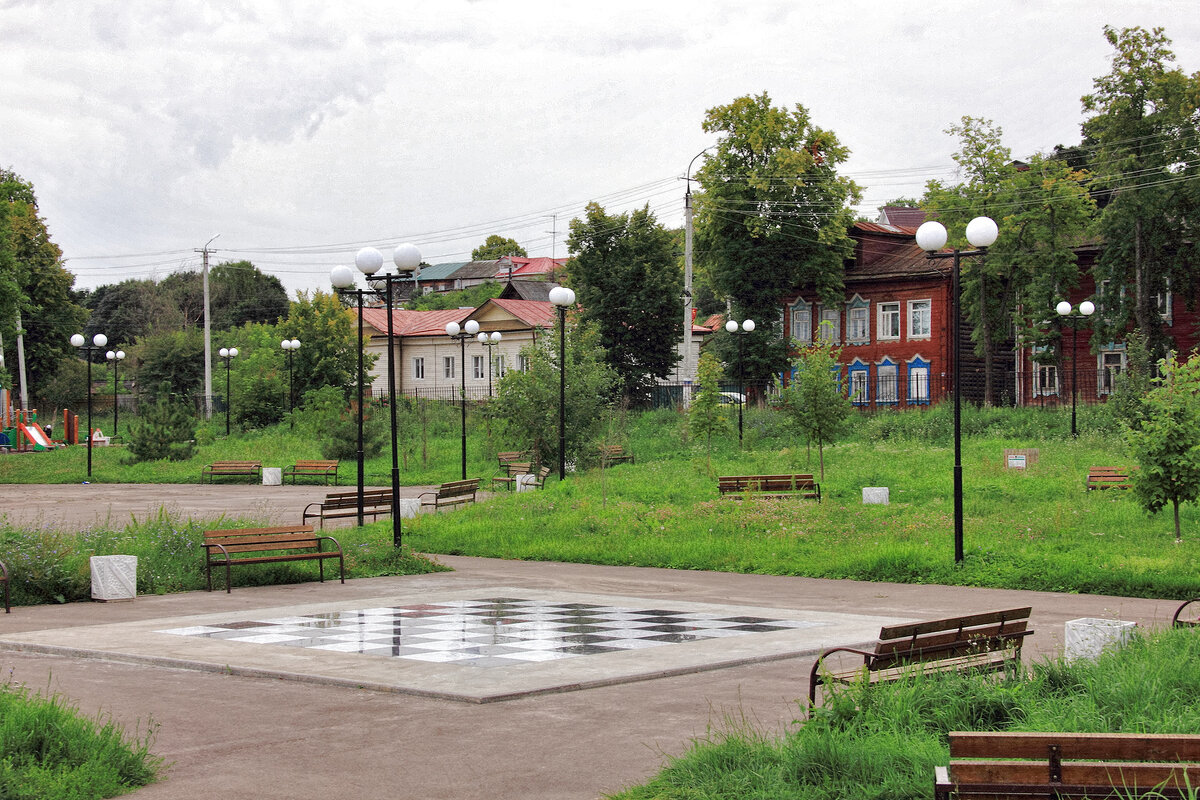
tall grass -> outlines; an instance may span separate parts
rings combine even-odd
[[[112,720],[102,717],[86,718],[58,695],[46,696],[34,693],[21,686],[5,683],[0,688],[0,796],[17,800],[88,800],[113,797],[153,782],[161,766],[161,759],[150,754],[152,730],[130,738]]]
[[[730,717],[680,756],[669,758],[663,770],[647,783],[612,796],[618,800],[706,800],[756,798],[779,800],[840,800],[847,797],[910,800],[929,798],[934,766],[947,763],[949,731],[1037,731],[1058,732],[1195,733],[1200,727],[1200,678],[1195,667],[1200,659],[1200,637],[1192,630],[1169,629],[1140,635],[1122,649],[1104,653],[1097,661],[1049,659],[1033,664],[1029,674],[985,675],[913,675],[896,683],[842,688],[812,714],[781,733],[766,733],[739,717]]]

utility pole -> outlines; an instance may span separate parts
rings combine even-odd
[[[552,236],[552,260],[555,260],[556,256],[557,230],[557,213],[548,216],[552,219],[552,230],[549,232]]]
[[[26,366],[23,337],[23,328],[20,314],[18,311],[17,318],[17,331],[16,348],[18,364],[19,382],[19,396],[21,409],[25,412],[29,410],[28,392],[26,372]]]
[[[683,331],[681,359],[683,367],[682,372],[685,396],[683,401],[690,402],[691,384],[695,375],[695,366],[692,362],[692,338],[693,294],[692,290],[693,278],[693,211],[691,187],[691,173],[695,160],[713,147],[709,147],[697,154],[689,164],[686,180],[687,186],[685,197],[685,248],[683,304]]]
[[[212,413],[212,376],[210,306],[209,277],[209,246],[221,234],[216,234],[197,252],[201,252],[203,257],[202,278],[204,313],[204,410],[206,419],[211,419]]]

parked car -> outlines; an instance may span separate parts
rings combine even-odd
[[[719,403],[723,405],[741,405],[745,404],[746,400],[744,395],[736,392],[720,392]]]

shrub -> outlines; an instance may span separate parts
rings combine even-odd
[[[163,459],[179,461],[191,458],[194,452],[195,422],[187,405],[170,395],[170,386],[164,382],[157,391],[157,398],[151,406],[144,411],[140,419],[130,425],[128,433],[128,463]]]

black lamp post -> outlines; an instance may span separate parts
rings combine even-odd
[[[402,542],[402,520],[399,506],[400,494],[399,465],[397,440],[398,426],[395,390],[395,377],[396,373],[393,314],[393,284],[407,281],[419,268],[421,256],[417,246],[405,243],[397,246],[392,254],[399,274],[376,274],[383,264],[383,256],[376,248],[369,247],[359,250],[355,258],[356,267],[366,276],[375,296],[383,298],[387,321],[387,370],[391,447],[391,485],[393,536],[394,547],[400,549]],[[347,291],[354,281],[353,271],[340,266],[331,272],[331,282],[341,293],[358,293],[359,329],[359,366],[358,455],[358,522],[362,525],[364,480],[363,473],[363,415],[362,398],[364,382],[362,360],[362,295],[369,293],[364,290]]]
[[[998,235],[998,228],[995,222],[987,217],[976,217],[967,224],[966,233],[967,242],[978,249],[965,251],[955,248],[949,253],[939,252],[946,244],[948,236],[945,226],[935,221],[924,222],[918,229],[916,235],[917,244],[927,252],[927,259],[934,260],[949,258],[953,260],[951,295],[951,318],[946,328],[952,342],[954,415],[954,466],[953,470],[955,559],[956,563],[961,563],[964,559],[963,520],[963,497],[961,451],[961,339],[959,330],[960,314],[960,285],[961,257],[984,256],[987,247],[994,243]]]
[[[1077,313],[1073,313],[1073,308],[1069,301],[1063,300],[1056,305],[1056,312],[1064,321],[1069,320],[1073,332],[1071,357],[1072,362],[1071,399],[1071,437],[1077,437],[1076,416],[1077,352],[1077,340],[1078,330],[1082,321],[1093,314],[1095,310],[1094,304],[1089,301],[1084,301],[1079,304]]]
[[[755,322],[750,319],[745,319],[739,328],[737,321],[731,320],[727,321],[725,327],[727,332],[737,336],[738,346],[739,381],[738,423],[739,441],[739,449],[742,445],[743,437],[743,408],[745,401],[743,343],[744,336],[755,329]]]
[[[84,350],[87,367],[87,440],[86,444],[87,452],[87,475],[90,479],[92,472],[92,376],[91,369],[93,352],[107,346],[107,337],[103,334],[97,334],[93,337],[91,346],[86,344],[86,340],[82,334],[74,334],[70,340],[72,345]]]
[[[559,473],[560,481],[565,479],[565,453],[566,443],[565,420],[566,354],[566,312],[568,307],[574,304],[576,297],[574,291],[566,287],[558,286],[550,290],[549,295],[550,302],[557,307],[559,320],[560,336],[559,360],[560,374],[559,433]]]
[[[502,339],[502,333],[499,331],[493,331],[490,335],[482,331],[477,334],[478,342],[487,349],[488,357],[488,397],[491,398],[493,394],[492,389],[492,365],[495,357],[493,351],[500,343]]]
[[[285,351],[287,358],[289,378],[288,383],[288,407],[290,422],[290,427],[294,429],[294,415],[293,417],[294,406],[293,358],[294,352],[301,346],[301,342],[297,339],[294,338],[290,339],[285,339],[281,341],[281,348]]]
[[[116,438],[118,431],[118,368],[119,362],[127,356],[123,350],[110,350],[106,352],[106,358],[113,364],[113,405],[114,423],[112,436]]]
[[[475,320],[467,320],[462,327],[456,322],[451,322],[446,325],[445,330],[448,336],[458,340],[460,344],[460,358],[462,362],[461,372],[462,378],[460,393],[461,423],[461,472],[462,480],[466,480],[467,460],[466,417],[465,394],[465,375],[466,371],[465,356],[465,346],[466,340],[474,337],[479,331],[479,323]]]
[[[232,359],[237,356],[239,352],[237,348],[221,348],[218,354],[224,360],[226,368],[226,435],[230,436],[231,393],[230,390],[230,369]]]

